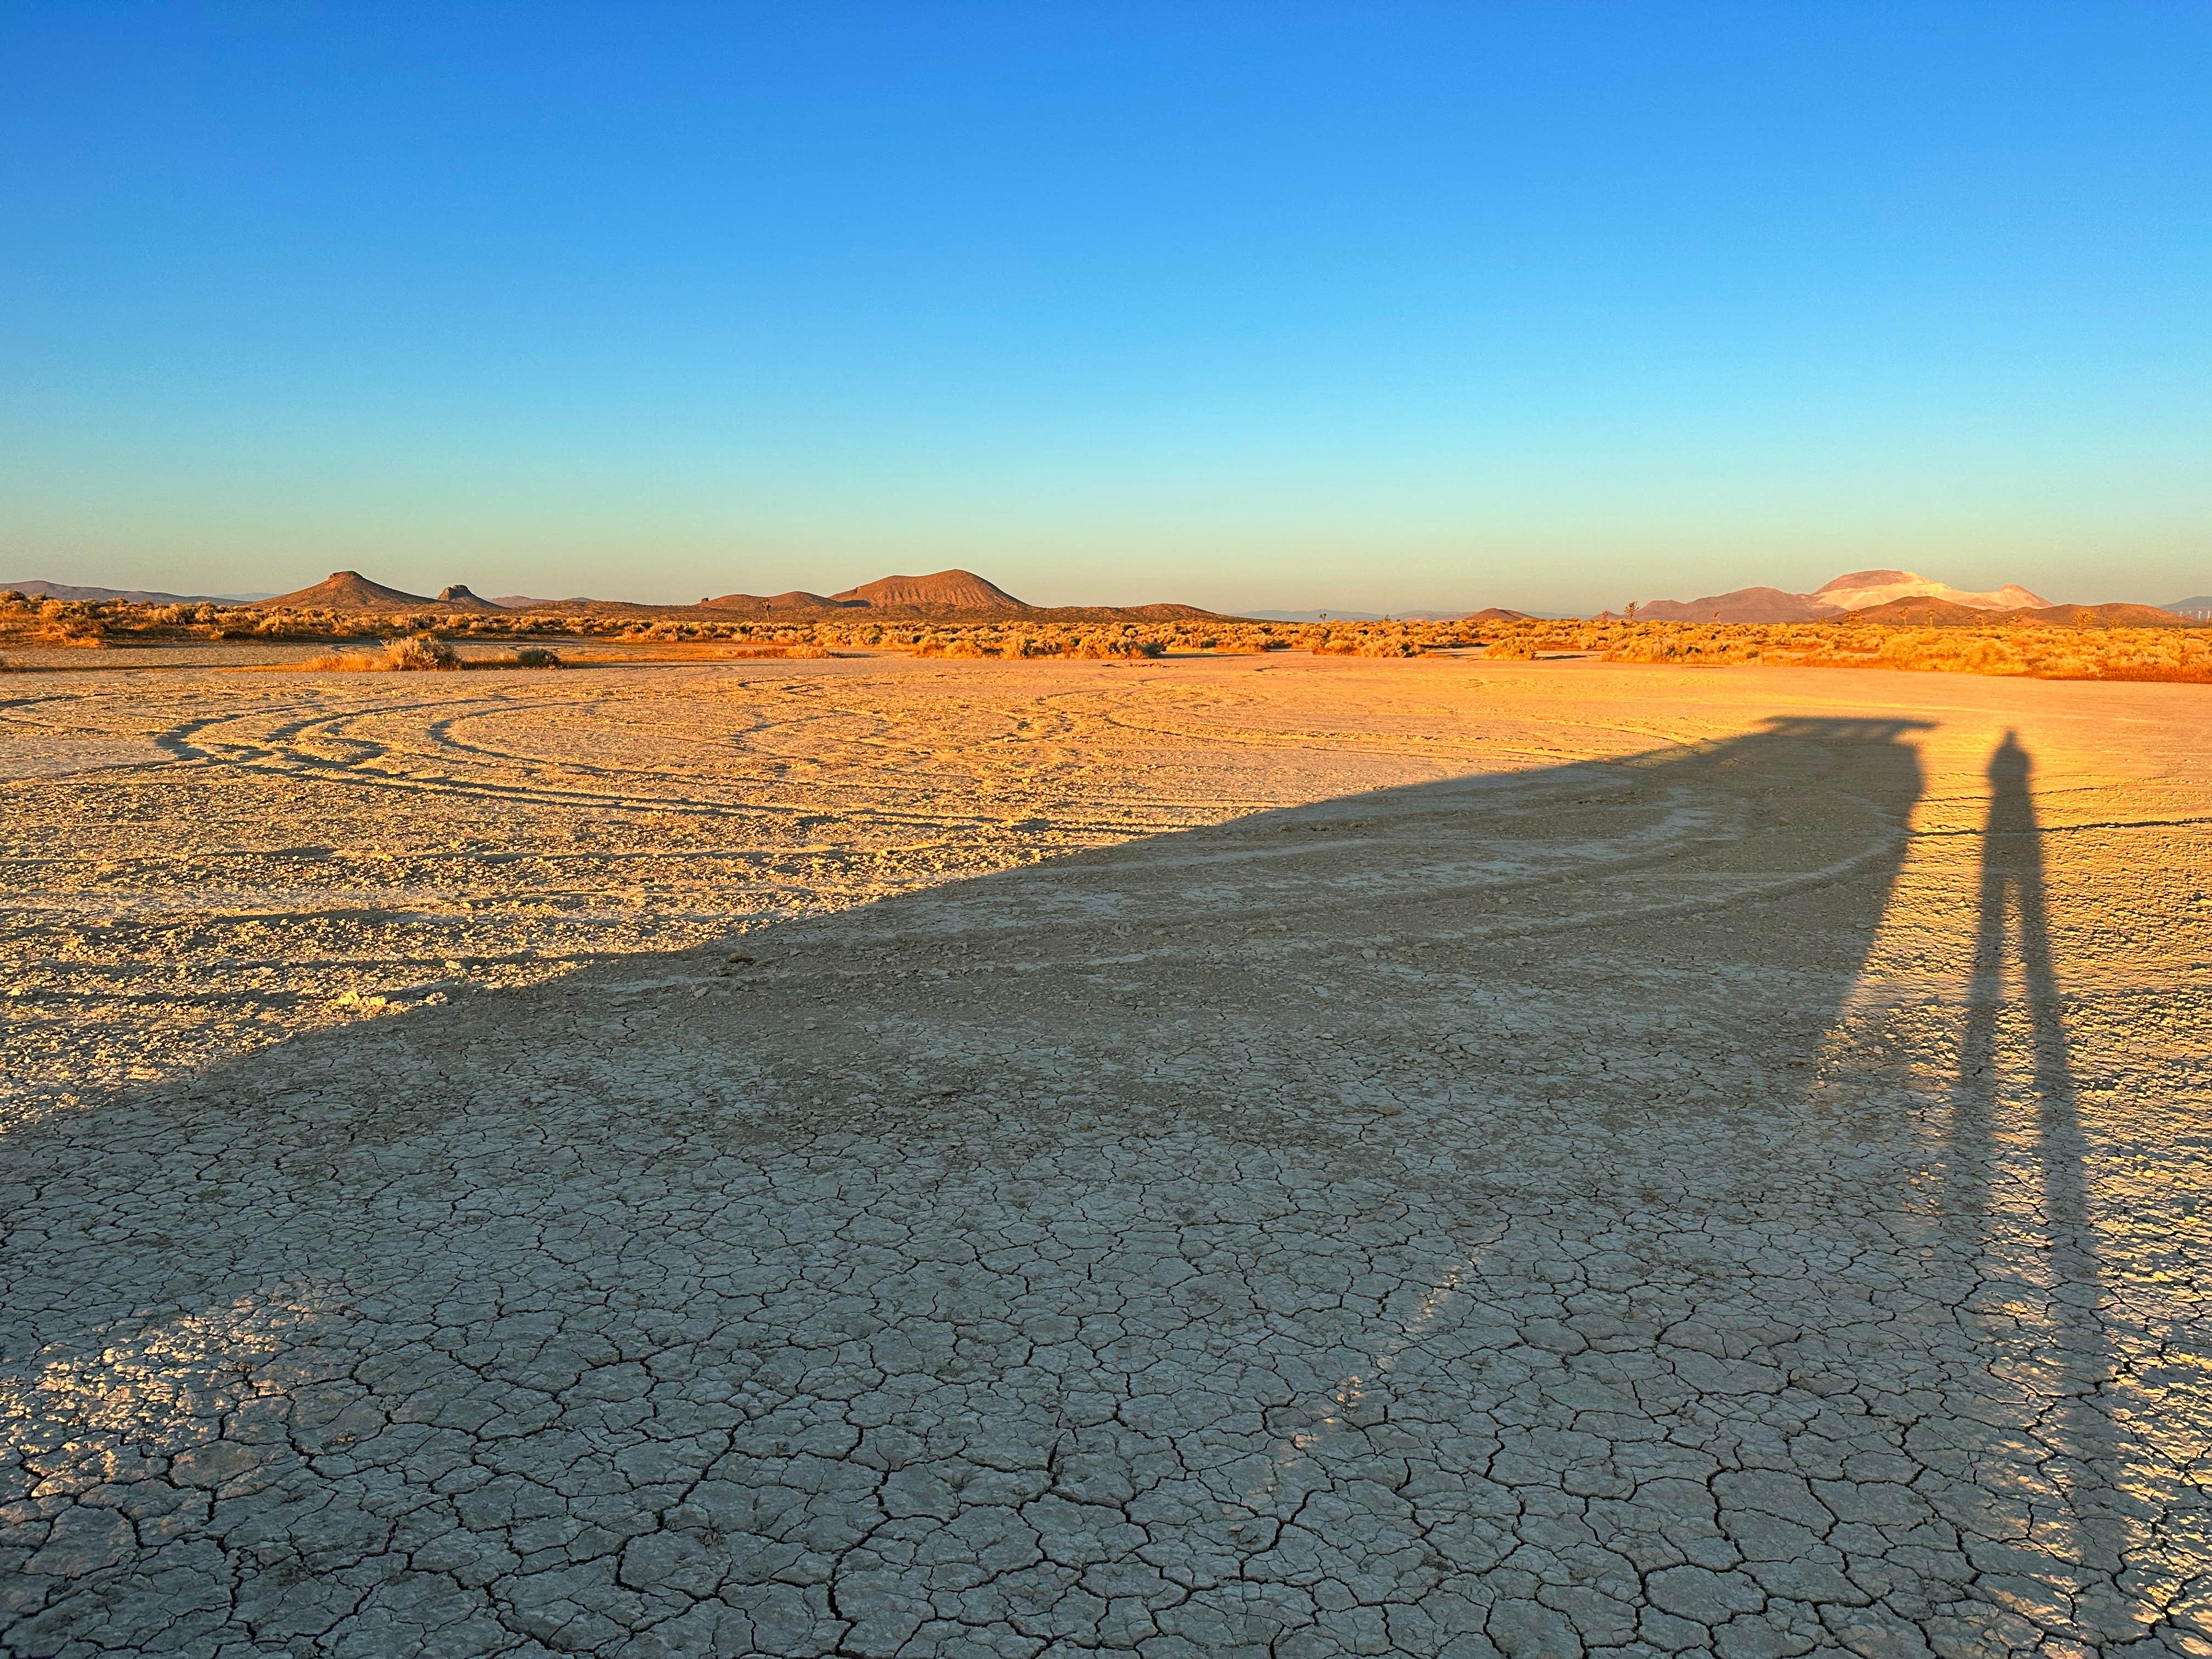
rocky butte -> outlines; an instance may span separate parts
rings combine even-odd
[[[1769,586],[1753,586],[1686,601],[1652,600],[1635,607],[1638,620],[1736,623],[1777,623],[1835,619],[1947,625],[2004,621],[2077,626],[2167,626],[2191,620],[2173,611],[2142,605],[2057,605],[2021,585],[2007,584],[1992,591],[1966,591],[1907,570],[1873,569],[1841,574],[1810,592],[1796,592]]]

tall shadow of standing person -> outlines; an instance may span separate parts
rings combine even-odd
[[[1991,792],[1984,837],[1969,1005],[1947,1135],[1950,1193],[1948,1226],[1974,1229],[1978,1239],[1966,1253],[1978,1280],[1958,1315],[1977,1350],[1983,1399],[1956,1406],[1961,1417],[2010,1423],[2016,1434],[1994,1437],[1981,1428],[1967,1456],[1976,1468],[1965,1509],[1950,1517],[1977,1540],[1969,1548],[1983,1568],[2040,1587],[2042,1607],[2019,1608],[2044,1630],[2098,1642],[2142,1636],[2142,1614],[2122,1588],[2130,1573],[2130,1540],[2143,1526],[2126,1495],[2122,1439],[2109,1390],[2116,1360],[2101,1312],[2106,1296],[2091,1208],[2085,1134],[2053,958],[2041,830],[2030,787],[2033,757],[2009,730],[1985,769]]]

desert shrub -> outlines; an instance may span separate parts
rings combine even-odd
[[[431,635],[417,634],[388,641],[385,647],[386,665],[392,672],[448,671],[460,668],[461,660],[448,644]]]
[[[562,665],[561,659],[552,649],[540,647],[526,647],[517,649],[513,659],[513,665],[522,668],[542,669],[559,668]]]
[[[1601,647],[1607,661],[1877,667],[1910,671],[2079,678],[2148,678],[2189,682],[2212,681],[2212,638],[2199,629],[2078,628],[2039,623],[1942,627],[1838,623],[1736,624],[1531,622],[1486,632],[1492,659],[1533,655],[1547,649]]]
[[[1950,634],[1934,629],[1913,629],[1884,641],[1877,654],[1882,663],[1921,669],[1990,674],[2017,675],[2027,672],[2030,664],[2027,655],[2009,641],[1988,635]]]
[[[88,646],[100,644],[105,630],[105,620],[98,606],[83,602],[48,599],[40,602],[35,611],[37,637],[46,643],[70,646]]]
[[[1650,663],[1737,664],[1758,661],[1764,647],[1763,641],[1741,637],[1722,626],[1696,625],[1685,629],[1664,635],[1631,638],[1613,646],[1605,653],[1607,660]]]

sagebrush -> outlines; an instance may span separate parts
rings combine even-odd
[[[1613,619],[1279,623],[1222,617],[1103,623],[1013,618],[922,622],[854,616],[784,620],[740,618],[690,611],[347,613],[222,605],[35,600],[0,593],[0,635],[34,643],[83,646],[169,640],[361,641],[384,647],[380,663],[340,653],[306,665],[322,667],[434,668],[468,665],[437,657],[453,641],[589,641],[726,647],[728,656],[821,657],[839,647],[979,659],[1077,659],[1123,660],[1188,653],[1249,653],[1299,647],[1326,656],[1396,659],[1480,646],[1494,660],[1582,653],[1618,662],[1705,665],[1774,665],[1885,668],[2068,678],[2159,680],[2212,684],[2212,628],[2096,628],[2045,624],[1932,627],[1842,621],[1762,624],[1688,623]],[[538,666],[536,645],[495,665]]]

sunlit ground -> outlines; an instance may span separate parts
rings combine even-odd
[[[8,896],[0,1182],[9,1294],[0,1332],[0,1643],[19,1652],[2209,1652],[2204,1193],[2212,904],[2202,690],[1830,672],[1286,658],[1112,665],[850,659],[329,678],[192,668],[0,681]]]

